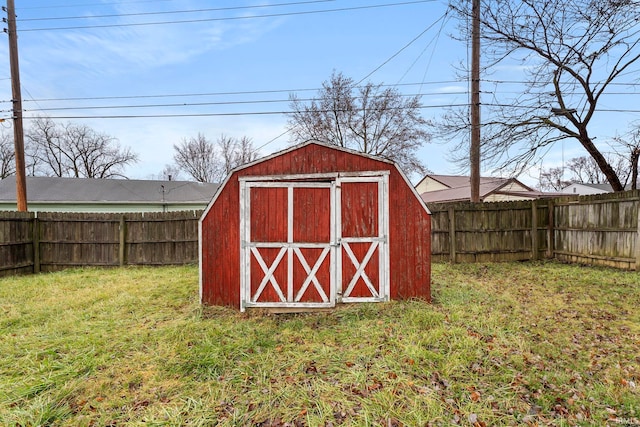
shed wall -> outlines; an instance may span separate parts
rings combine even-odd
[[[431,227],[430,216],[411,188],[393,164],[317,144],[309,144],[239,170],[232,174],[203,218],[201,225],[202,252],[201,269],[202,303],[239,307],[240,297],[240,247],[239,176],[287,175],[390,170],[389,185],[389,207],[390,295],[392,299],[419,298],[430,300],[430,235]]]

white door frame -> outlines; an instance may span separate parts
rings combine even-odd
[[[354,173],[239,177],[240,193],[240,311],[253,307],[276,308],[298,308],[305,309],[334,307],[336,302],[376,302],[389,300],[388,205],[388,189],[389,171],[355,172]],[[341,205],[341,184],[351,182],[376,182],[378,186],[378,236],[363,238],[342,236]],[[321,243],[293,242],[293,193],[296,188],[327,188],[330,192],[330,241]],[[251,204],[250,193],[252,188],[287,188],[287,242],[251,242]],[[379,260],[379,273],[377,290],[365,272],[365,267],[377,249]],[[298,292],[294,294],[293,275],[294,257],[298,259],[308,275]],[[329,256],[330,279],[328,296],[324,291],[315,274]],[[343,250],[356,269],[355,277],[347,284],[342,283],[342,258]],[[256,291],[251,296],[251,262],[253,258],[257,261],[264,275]],[[371,297],[351,297],[350,293],[358,280],[362,279],[372,293]],[[273,274],[279,264],[286,256],[287,260],[287,284],[278,283]],[[350,243],[372,243],[364,259],[357,259],[350,247]],[[273,302],[258,302],[259,297],[267,286],[271,286],[281,300]],[[271,265],[266,264],[260,253],[260,248],[281,248]],[[300,301],[307,289],[313,285],[323,302],[306,302]],[[316,248],[323,249],[317,260],[307,260],[300,249]]]
[[[338,193],[336,199],[338,216],[342,213],[341,204],[342,200],[341,193],[341,183],[352,183],[373,182],[377,183],[378,191],[378,213],[377,236],[365,237],[343,237],[341,223],[336,232],[338,241],[341,248],[337,261],[338,281],[338,297],[341,302],[375,302],[388,301],[390,296],[389,281],[390,281],[389,272],[388,233],[389,227],[388,202],[388,183],[389,175],[388,171],[381,171],[378,176],[364,177],[359,176],[347,177],[340,177],[336,180]],[[378,285],[377,290],[365,272],[365,267],[377,249],[378,253],[378,262],[379,268],[377,281]],[[356,272],[348,284],[342,283],[342,255],[343,251],[356,270]],[[370,297],[354,297],[350,295],[359,279],[362,279],[371,293]],[[350,247],[350,243],[370,243],[368,251],[362,259],[357,259]],[[340,216],[340,224],[342,219]]]

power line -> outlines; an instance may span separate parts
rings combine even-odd
[[[24,103],[59,102],[82,101],[89,101],[139,99],[147,99],[170,98],[181,97],[186,98],[216,96],[223,95],[239,95],[269,93],[296,92],[295,90],[289,91],[284,90],[282,91],[258,91],[219,93],[201,93],[158,95],[142,95],[120,96],[94,97],[56,98],[46,98],[38,99],[29,93],[30,98],[22,100]],[[222,105],[247,104],[259,104],[289,102],[291,99],[261,99],[257,100],[194,102],[155,104],[100,105],[94,106],[58,107],[50,107],[44,108],[39,105],[38,111],[51,110],[66,110],[120,108],[172,107],[193,106]],[[463,91],[451,91],[423,92],[408,94],[399,94],[403,97],[428,96],[438,96],[461,95],[467,94],[467,90]],[[493,95],[500,94],[522,95],[520,91],[485,91],[480,93]],[[638,93],[622,92],[607,92],[606,95],[623,96],[636,96]],[[301,98],[300,101],[311,101],[318,100],[318,98]],[[13,102],[10,100],[1,100],[0,104],[7,104]],[[564,92],[568,96],[575,95],[578,93],[572,93]],[[530,94],[531,96],[542,95],[545,93]],[[307,91],[318,90],[316,89],[303,89]],[[484,103],[485,106],[490,104]]]
[[[168,118],[191,117],[208,117],[251,116],[274,115],[287,115],[292,113],[292,111],[255,111],[251,112],[229,112],[207,113],[185,113],[181,114],[177,113],[141,115],[128,115],[124,114],[116,115],[87,115],[65,116],[47,116],[52,119],[125,119],[148,118]],[[468,103],[461,103],[458,104],[421,105],[420,109],[469,107]],[[599,112],[640,114],[640,109],[598,109]],[[483,104],[481,105],[504,108],[522,108],[521,106],[512,104]],[[532,107],[528,108],[533,111],[538,110],[546,110],[544,107]],[[386,110],[401,110],[405,107],[399,107]],[[34,119],[37,117],[24,117],[25,120],[30,119]],[[330,112],[327,110],[320,110],[320,112]]]
[[[128,115],[124,114],[114,115],[95,115],[57,116],[47,116],[52,119],[64,119],[68,120],[75,119],[126,119],[149,118],[170,118],[193,117],[210,117],[249,116],[278,115],[284,115],[291,114],[293,111],[255,111],[251,112],[230,112],[208,113],[186,113],[182,114],[176,113],[160,114],[138,115]],[[462,107],[467,105],[466,103],[464,104],[422,105],[424,106],[419,107],[423,109],[453,107]],[[36,119],[36,117],[26,117],[23,119]],[[396,110],[404,109],[404,107],[397,107]]]
[[[96,19],[103,18],[124,17],[141,16],[164,15],[177,14],[196,13],[220,11],[242,10],[286,6],[301,5],[319,3],[333,2],[337,0],[311,0],[309,1],[305,1],[282,3],[267,5],[241,6],[214,8],[196,9],[172,11],[146,12],[116,14],[96,15],[74,16],[52,17],[29,18],[19,19],[18,22],[65,20]]]
[[[47,116],[52,119],[127,119],[150,118],[172,118],[195,117],[223,117],[246,116],[289,115],[292,111],[283,111],[260,111],[201,113],[173,113],[159,114],[137,115],[122,114],[112,115],[71,115]],[[423,105],[419,109],[446,108],[468,107],[467,103],[459,104],[445,104]],[[628,113],[639,114],[640,110],[636,109],[599,109],[598,112],[621,113]],[[512,104],[482,104],[488,106],[504,108],[509,108],[522,107]],[[533,111],[538,110],[545,110],[543,107],[532,107],[528,108]],[[30,119],[34,119],[37,117],[24,117],[25,120]],[[399,110],[404,109],[404,107],[398,107],[393,110]],[[329,111],[320,111],[324,113]]]
[[[298,88],[296,89],[284,89],[262,90],[239,91],[219,92],[204,92],[192,93],[170,94],[134,95],[99,96],[87,97],[48,98],[34,98],[28,101],[40,102],[63,101],[110,100],[135,99],[169,98],[180,97],[186,98],[191,97],[226,96],[271,94],[280,93],[293,93],[311,91],[318,91],[322,88]],[[426,84],[431,85],[439,85],[443,84],[460,83],[456,80],[443,80],[424,83],[406,83],[383,85],[381,87],[417,86]],[[11,102],[10,100],[0,101],[1,102],[0,103]]]
[[[487,83],[502,84],[517,84],[521,85],[531,83],[530,81],[520,80],[505,80],[485,79],[481,79],[481,82]],[[609,82],[608,86],[616,85],[623,86],[639,86],[640,82]],[[631,73],[638,73],[638,71],[634,71]],[[549,83],[550,86],[553,83]]]
[[[365,80],[397,56],[421,37],[437,23],[442,20],[447,16],[447,11],[443,15],[431,24],[424,30],[401,48],[395,53],[381,64],[368,74],[355,84],[356,86],[361,84]]]
[[[422,88],[425,82],[427,74],[431,66],[432,61],[442,33],[444,29],[445,25],[448,21],[448,15],[445,11],[445,18],[441,20],[440,28],[437,32],[436,36],[429,41],[422,51],[414,61],[407,69],[398,82],[402,81],[413,67],[417,64],[418,61],[430,47],[433,44],[432,50],[423,74],[422,83],[420,86],[419,92],[422,92]]]
[[[149,3],[155,3],[163,1],[174,1],[172,0],[135,0],[131,1],[105,2],[94,3],[74,4],[55,5],[39,6],[21,7],[17,9],[21,11],[26,10],[52,9],[63,8],[83,7],[90,6],[102,6],[119,5],[126,4]]]
[[[113,109],[153,108],[188,107],[195,107],[221,105],[236,105],[259,104],[268,104],[290,102],[290,99],[273,99],[271,100],[258,100],[236,101],[203,102],[197,103],[178,103],[156,104],[114,105],[88,106],[62,107],[52,107],[44,108],[40,107],[36,110],[31,110],[25,109],[22,111],[59,111],[82,110]],[[400,97],[414,97],[424,95],[422,94],[401,94]],[[298,99],[303,102],[316,101],[319,98]],[[450,94],[461,94],[458,92],[452,93],[438,93],[430,94],[434,96]],[[387,95],[381,94],[372,98],[382,98]]]
[[[438,0],[416,0],[411,1],[381,4],[377,5],[361,6],[320,10],[289,12],[259,15],[242,16],[219,18],[205,18],[186,20],[164,21],[156,22],[134,23],[107,24],[58,27],[47,27],[39,28],[21,29],[21,32],[46,31],[85,29],[124,27],[159,25],[193,23],[238,20],[261,18],[267,18],[316,14],[362,10],[425,3],[434,2]]]
[[[288,129],[283,132],[265,143],[261,145],[253,150],[254,153],[259,151],[261,149],[274,142],[278,139],[285,135],[291,131],[291,129]]]

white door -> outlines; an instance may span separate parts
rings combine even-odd
[[[250,307],[301,309],[333,307],[336,302],[383,301],[389,299],[387,234],[388,226],[387,174],[374,176],[334,177],[303,176],[300,181],[290,179],[279,181],[272,177],[255,177],[240,179],[241,228],[241,310]]]

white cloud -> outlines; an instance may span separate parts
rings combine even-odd
[[[441,87],[436,90],[436,92],[441,93],[465,93],[469,90],[467,86],[455,85],[451,85],[447,86]]]

